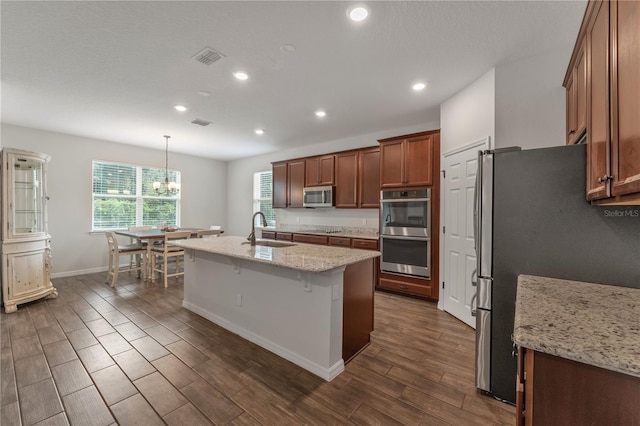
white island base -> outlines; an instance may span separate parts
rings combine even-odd
[[[373,259],[366,259],[354,264],[338,267],[324,272],[307,272],[198,250],[188,249],[185,261],[184,290],[183,306],[234,333],[290,361],[324,379],[330,381],[344,370],[343,351],[343,322],[344,282],[348,279],[349,291],[356,294],[352,301],[353,313],[346,313],[347,318],[357,316],[356,322],[369,330],[355,338],[356,349],[345,355],[348,359],[369,343],[369,333],[373,328]],[[359,286],[351,278],[366,283]],[[354,341],[345,345],[354,347]]]

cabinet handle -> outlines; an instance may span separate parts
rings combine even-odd
[[[575,129],[571,129],[569,132],[569,135],[571,135],[575,133],[576,132]]]
[[[399,288],[402,289],[408,289],[408,287],[403,285],[400,285]]]
[[[609,180],[614,178],[613,177],[609,175],[605,174],[602,178],[598,178],[598,183],[605,183]]]

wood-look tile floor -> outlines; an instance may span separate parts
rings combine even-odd
[[[474,385],[474,331],[447,314],[437,310],[435,304],[381,293],[375,296],[375,328],[371,345],[347,365],[344,373],[327,383],[293,364],[221,328],[181,307],[183,288],[181,281],[171,280],[169,288],[142,282],[126,274],[120,275],[118,288],[112,289],[105,284],[105,273],[99,273],[52,280],[59,292],[58,299],[42,300],[19,306],[18,313],[0,315],[1,371],[0,425],[154,425],[222,425],[349,424],[372,425],[465,425],[514,424],[515,408],[478,393]]]

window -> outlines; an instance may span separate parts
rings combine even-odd
[[[180,193],[172,194],[157,194],[153,187],[153,181],[165,182],[165,169],[152,168],[132,165],[103,162],[94,160],[92,178],[92,230],[100,230],[123,229],[133,226],[159,226],[163,224],[180,226]],[[180,184],[180,172],[173,170],[168,170],[169,180]]]
[[[266,216],[268,226],[275,226],[276,217],[275,215],[275,211],[272,206],[272,172],[269,171],[254,173],[253,202],[253,213],[260,211]],[[256,224],[258,226],[262,226],[262,221],[257,219]]]

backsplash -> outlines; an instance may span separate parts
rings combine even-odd
[[[379,228],[379,209],[334,209],[278,209],[276,215],[276,228],[285,231],[308,231],[315,230],[377,235]]]
[[[290,232],[306,232],[317,231],[324,232],[330,235],[334,233],[357,234],[365,234],[374,236],[378,236],[378,228],[364,227],[346,227],[333,226],[311,225],[304,225],[285,224],[281,225],[277,225],[276,229],[279,231]]]

